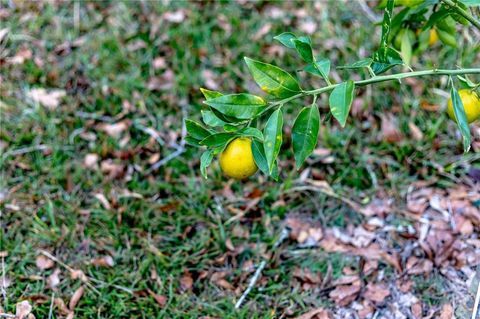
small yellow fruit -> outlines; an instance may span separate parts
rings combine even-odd
[[[430,28],[429,37],[429,46],[433,46],[438,40],[438,34],[436,30],[432,28],[431,30]]]
[[[469,89],[463,89],[458,91],[460,97],[462,101],[465,111],[468,123],[471,123],[480,118],[480,97],[473,91]],[[452,120],[456,121],[454,113],[453,105],[451,99],[449,99],[447,107],[447,112],[449,116]]]
[[[219,162],[222,170],[225,175],[239,180],[247,178],[252,175],[257,171],[257,166],[254,160],[251,145],[252,143],[250,139],[241,137],[236,139],[229,143],[225,150],[220,155]]]

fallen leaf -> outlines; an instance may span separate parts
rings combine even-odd
[[[152,290],[148,289],[147,290],[151,297],[155,298],[154,299],[161,308],[162,308],[166,305],[167,301],[167,297],[163,295],[159,295],[153,292]]]
[[[109,210],[111,209],[111,206],[109,202],[105,196],[104,194],[98,193],[93,196],[100,202],[104,209]]]
[[[172,89],[175,83],[175,75],[173,71],[169,69],[162,74],[163,75],[151,77],[148,81],[147,85],[147,89],[153,91],[159,91]]]
[[[193,283],[193,279],[190,273],[187,273],[183,275],[180,280],[180,290],[183,291],[187,291],[192,289]]]
[[[317,29],[317,25],[315,21],[313,19],[309,18],[305,20],[304,20],[299,23],[298,28],[303,32],[310,35],[314,33]]]
[[[130,121],[126,120],[116,123],[112,124],[104,123],[98,125],[98,129],[102,130],[103,131],[108,135],[114,138],[119,138],[122,134],[124,132],[130,127]]]
[[[70,271],[70,275],[72,279],[78,279],[82,281],[83,282],[87,282],[88,280],[87,276],[85,274],[82,270],[75,270],[75,269]]]
[[[39,269],[44,270],[54,267],[55,263],[54,261],[43,255],[40,255],[36,257],[36,265]]]
[[[65,97],[67,93],[63,90],[50,90],[48,93],[47,90],[43,88],[39,88],[35,89],[31,89],[26,95],[34,101],[46,107],[51,110],[55,109],[59,106],[61,98]]]
[[[403,137],[399,129],[398,130],[398,125],[395,118],[394,118],[392,114],[388,114],[384,115],[382,113],[381,118],[381,131],[382,139],[386,142],[391,143],[395,143],[400,142],[403,138]]]
[[[414,319],[422,319],[423,315],[423,313],[422,304],[419,302],[416,303],[411,306],[411,309],[413,316],[414,314]]]
[[[16,304],[16,313],[15,318],[18,319],[26,319],[31,312],[32,311],[32,307],[27,299]]]
[[[47,279],[47,286],[51,288],[52,289],[56,289],[56,288],[60,282],[60,280],[59,275],[61,274],[61,270],[58,268],[57,267]]]
[[[183,10],[176,10],[178,11],[169,12],[165,12],[162,16],[162,18],[169,22],[174,23],[180,23],[184,21],[186,17],[185,11]]]
[[[97,164],[100,158],[98,154],[92,153],[88,154],[84,157],[84,164],[86,168],[93,169],[97,169],[98,167],[98,165]]]
[[[343,285],[337,286],[334,290],[330,292],[329,297],[339,306],[346,306],[356,299],[361,288],[360,281],[357,281],[350,285]]]
[[[114,261],[112,257],[107,255],[108,256],[99,257],[101,258],[92,259],[90,262],[92,265],[100,267],[113,267],[114,265]]]
[[[63,300],[64,299],[59,298],[55,298],[54,301],[54,303],[57,308],[61,314],[65,316],[69,314],[70,312],[70,311]]]
[[[82,286],[80,286],[74,293],[71,298],[69,304],[69,308],[72,312],[82,297],[84,293],[84,287]]]
[[[0,43],[2,42],[4,38],[8,35],[9,31],[9,28],[4,28],[0,30]]]
[[[264,37],[265,35],[269,33],[272,27],[272,25],[271,23],[267,23],[263,25],[262,26],[252,37],[253,40],[257,41]]]
[[[422,140],[423,138],[423,134],[421,130],[412,122],[409,122],[408,125],[410,133],[413,138],[414,139],[418,141]]]
[[[125,165],[114,162],[112,159],[108,159],[101,162],[100,167],[101,172],[107,175],[109,179],[119,179],[125,176]]]
[[[448,303],[443,305],[440,311],[439,319],[452,319],[453,317],[453,308],[451,304]]]
[[[390,289],[384,284],[377,284],[369,283],[366,288],[366,290],[364,294],[364,298],[378,304],[383,302],[390,294]]]
[[[167,67],[166,60],[164,57],[157,57],[152,61],[152,65],[155,70],[162,69],[166,68]]]
[[[323,308],[318,308],[310,311],[295,318],[296,319],[330,319],[330,315],[329,315],[328,311]]]

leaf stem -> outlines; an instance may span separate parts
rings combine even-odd
[[[467,20],[479,30],[480,30],[480,22],[476,19],[467,11],[460,7],[458,4],[451,0],[441,0],[441,2],[449,6],[454,10],[460,15]]]
[[[480,74],[480,68],[470,68],[466,69],[459,69],[455,70],[439,69],[428,70],[409,72],[395,74],[389,75],[378,76],[371,78],[354,82],[356,87],[361,86],[365,86],[370,84],[394,80],[399,80],[407,78],[427,76],[448,75],[450,76],[468,74]],[[295,99],[305,96],[316,95],[333,90],[333,89],[340,84],[333,84],[318,89],[310,90],[303,91],[297,94],[281,100],[273,102],[269,105],[274,106],[284,104]]]

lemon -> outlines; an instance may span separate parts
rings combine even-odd
[[[225,175],[239,180],[247,178],[255,173],[258,169],[254,160],[251,146],[252,142],[249,138],[240,137],[233,140],[220,155],[219,161],[221,169]]]
[[[438,41],[438,34],[436,30],[434,29],[430,29],[429,36],[429,45],[432,46]]]
[[[480,97],[473,91],[469,89],[463,89],[458,91],[463,104],[467,119],[468,123],[471,123],[480,118]],[[447,107],[447,112],[449,116],[452,120],[456,121],[454,113],[453,105],[451,99],[449,99]]]

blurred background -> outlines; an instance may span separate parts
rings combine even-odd
[[[304,68],[297,56],[272,38],[285,31],[310,36],[317,56],[329,58],[336,67],[367,57],[378,47],[383,13],[376,1],[180,1],[0,1],[0,144],[1,156],[0,207],[2,215],[1,256],[3,263],[0,313],[14,313],[28,305],[36,318],[289,318],[317,309],[330,309],[332,318],[370,318],[376,314],[383,318],[419,318],[457,308],[480,259],[478,240],[478,198],[480,125],[472,124],[472,152],[463,154],[460,132],[444,112],[449,93],[448,77],[435,77],[383,83],[358,89],[347,125],[342,129],[328,114],[328,95],[318,97],[322,121],[317,149],[301,171],[295,171],[289,140],[293,116],[310,100],[298,100],[285,107],[285,144],[280,157],[280,178],[278,183],[259,174],[242,183],[223,178],[216,162],[209,169],[209,179],[202,179],[199,169],[200,150],[184,144],[182,124],[185,117],[200,119],[203,99],[200,87],[230,93],[247,91],[262,95],[243,62],[244,56],[281,66],[292,74]],[[414,70],[480,66],[479,32],[471,27],[458,26],[457,49],[436,42],[423,51],[413,51],[411,66]],[[444,255],[434,249],[430,255],[415,242],[422,226],[417,222],[434,198],[442,205],[459,205],[462,215],[450,217],[465,228],[450,230],[459,253]],[[317,241],[337,232],[345,233],[343,245],[365,238],[367,253],[330,241],[319,249],[305,249],[298,236],[304,230]],[[256,266],[267,256],[273,259],[240,310],[234,310],[234,303],[246,288]],[[289,243],[277,251],[270,249],[285,223],[294,230]],[[363,71],[353,74],[332,68],[332,81],[365,78]],[[305,88],[319,88],[323,82],[302,72],[296,73]],[[361,290],[352,276],[362,270]],[[366,258],[387,253],[393,257]],[[419,263],[419,268],[409,274],[408,269]],[[316,318],[319,311],[303,318]],[[397,305],[397,314],[389,305]]]

